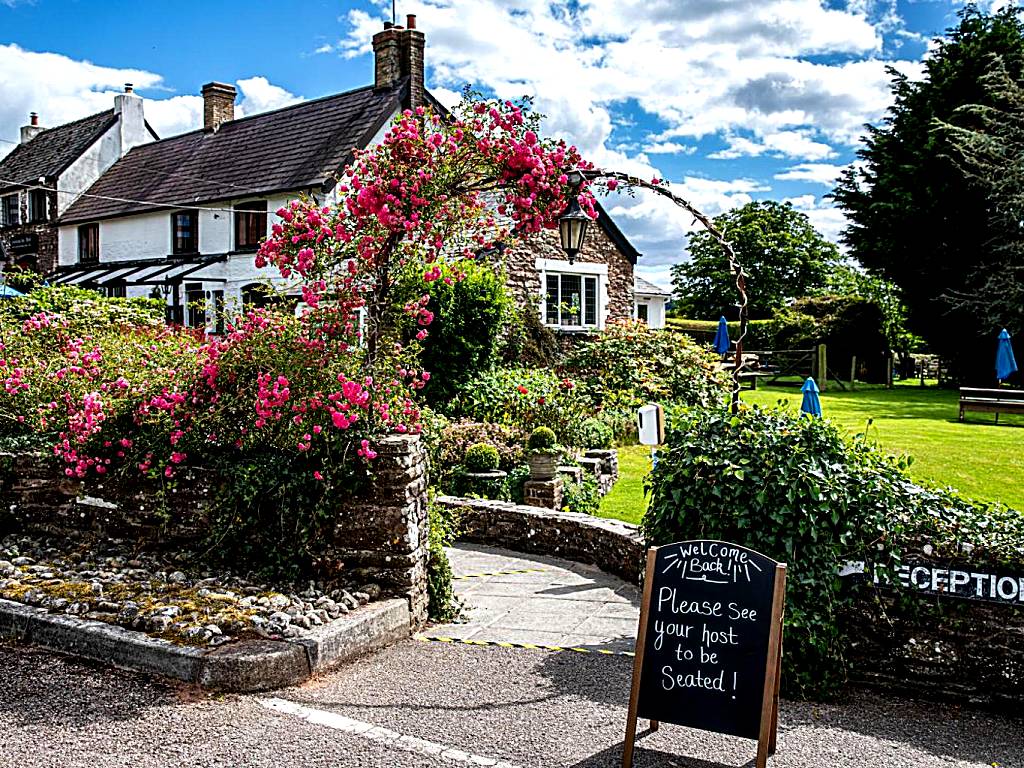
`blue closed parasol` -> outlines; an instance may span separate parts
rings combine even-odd
[[[803,398],[801,406],[801,412],[811,416],[822,417],[822,411],[819,396],[819,390],[818,386],[813,378],[808,377],[801,388],[803,394]]]
[[[726,318],[722,316],[719,321],[717,331],[714,339],[713,346],[716,353],[724,355],[730,350],[731,342],[729,338]]]
[[[1003,329],[998,337],[998,342],[995,367],[996,377],[1000,382],[1010,377],[1018,368],[1015,358],[1009,334],[1007,330]]]

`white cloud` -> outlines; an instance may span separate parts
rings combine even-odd
[[[792,204],[794,208],[806,214],[817,231],[827,239],[841,246],[839,239],[841,232],[848,222],[842,212],[828,201],[818,198],[810,194],[788,198],[784,201]]]
[[[785,171],[774,174],[775,180],[796,181],[803,181],[831,186],[835,183],[839,176],[846,166],[823,163],[802,163],[789,167]]]
[[[696,145],[686,145],[675,142],[652,142],[643,147],[643,152],[650,154],[682,154],[687,155],[694,154],[697,150]]]
[[[142,69],[108,67],[54,53],[29,51],[13,44],[0,46],[0,126],[0,157],[11,150],[18,139],[20,126],[26,124],[29,112],[37,112],[43,125],[56,126],[112,107],[114,96],[123,91],[124,83],[129,82],[146,97],[145,110],[147,119],[161,137],[169,136],[199,127],[202,123],[202,97],[196,94],[169,95],[161,75]],[[239,80],[237,84],[243,98],[235,111],[240,117],[298,102],[301,98],[259,76]]]

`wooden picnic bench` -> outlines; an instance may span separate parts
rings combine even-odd
[[[998,424],[999,413],[1017,413],[1024,414],[1024,390],[993,388],[995,389],[961,387],[960,392],[960,408],[959,421],[964,421],[965,411],[990,412],[995,412],[995,423]]]

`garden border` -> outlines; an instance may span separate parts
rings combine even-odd
[[[410,636],[412,623],[408,599],[393,598],[372,603],[331,622],[303,637],[283,641],[269,640],[240,641],[215,648],[184,646],[103,622],[49,613],[44,609],[0,599],[0,638],[23,642],[51,651],[88,659],[147,674],[166,677],[224,692],[254,692],[296,685],[329,668]]]

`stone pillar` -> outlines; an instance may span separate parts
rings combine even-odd
[[[557,510],[561,510],[563,498],[563,481],[560,476],[550,480],[527,480],[524,484],[524,500],[527,505]]]
[[[343,563],[344,572],[379,585],[384,593],[408,598],[414,623],[422,623],[427,615],[427,470],[427,453],[418,436],[392,436],[380,441],[373,446],[378,455],[374,461],[372,485],[358,497],[345,500],[333,532],[331,554]]]

